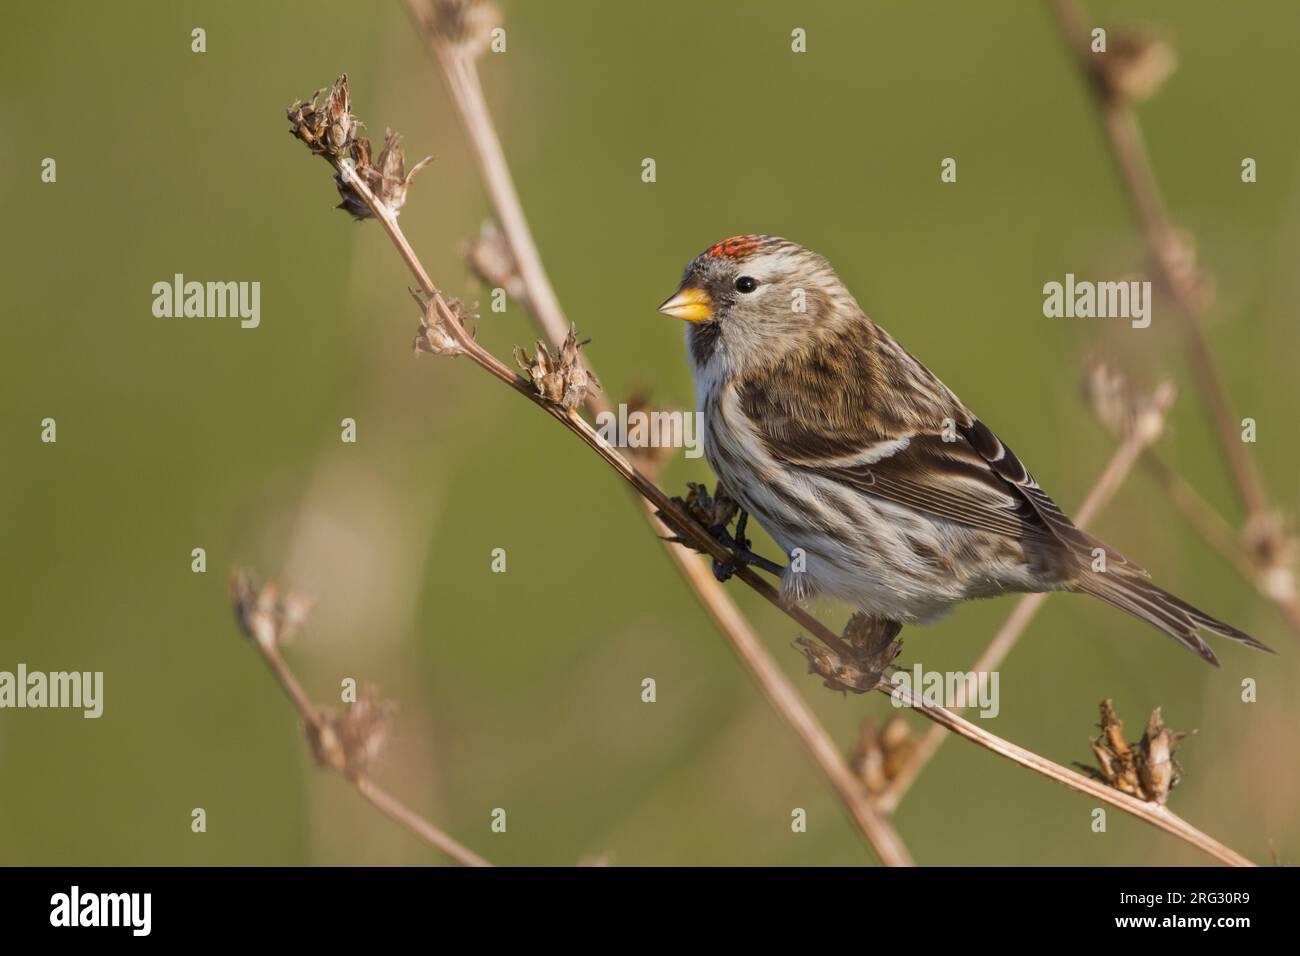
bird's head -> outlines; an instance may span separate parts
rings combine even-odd
[[[801,337],[843,316],[861,312],[829,264],[822,257],[790,241],[763,235],[747,235],[730,238],[711,246],[691,261],[676,292],[658,308],[661,313],[691,322],[689,337],[693,359],[702,366],[720,352],[733,363],[744,365],[761,354],[777,354],[798,343]]]

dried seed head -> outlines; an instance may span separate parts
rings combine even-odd
[[[317,90],[309,101],[296,101],[286,110],[291,126],[290,133],[308,145],[312,152],[335,163],[351,154],[356,133],[361,125],[351,113],[347,75],[341,74],[324,102],[320,102],[321,90]]]
[[[576,327],[572,325],[561,349],[559,372],[564,376],[564,391],[559,403],[569,410],[574,410],[580,407],[584,402],[589,388],[596,383],[594,376],[590,375],[579,354],[580,346],[576,339]]]
[[[670,498],[677,510],[672,513],[656,509],[656,516],[675,533],[662,539],[683,545],[699,553],[711,556],[710,552],[698,546],[693,539],[685,535],[679,512],[684,512],[689,521],[703,527],[713,536],[717,529],[725,529],[739,512],[739,506],[726,492],[721,483],[717,484],[714,494],[710,495],[706,485],[689,481],[687,497],[674,496]]]
[[[426,157],[408,172],[404,172],[404,156],[399,136],[387,129],[384,144],[377,161],[371,159],[371,145],[368,139],[359,138],[354,141],[349,159],[341,163],[334,179],[342,200],[338,206],[359,220],[373,217],[373,211],[359,190],[354,185],[350,177],[357,176],[375,197],[396,217],[404,206],[410,182],[414,175],[432,161],[432,157]]]
[[[1123,735],[1123,722],[1118,718],[1111,699],[1104,699],[1099,706],[1101,719],[1099,726],[1102,732],[1099,741],[1104,741],[1106,746],[1118,757],[1123,760],[1128,760],[1130,756],[1130,749]]]
[[[524,302],[527,296],[526,288],[518,271],[518,266],[504,234],[493,220],[485,220],[481,226],[479,235],[465,243],[464,252],[467,263],[472,273],[485,285],[492,288],[503,288],[509,297]]]
[[[1150,392],[1140,392],[1124,374],[1101,359],[1094,357],[1088,360],[1083,388],[1085,398],[1103,425],[1117,437],[1126,437],[1136,433],[1146,445],[1155,443],[1163,434],[1167,414],[1176,396],[1176,389],[1170,380],[1162,380]]]
[[[425,352],[438,355],[460,355],[465,351],[448,328],[446,321],[431,299],[418,288],[408,288],[421,311],[420,328],[415,338],[413,347],[416,353]],[[461,299],[450,298],[443,301],[455,321],[459,322],[462,328],[469,328],[469,323],[477,319],[477,314],[467,309]],[[471,337],[476,333],[473,329],[469,329]]]
[[[821,644],[808,638],[800,636],[793,642],[793,646],[803,654],[807,660],[809,673],[815,673],[823,678],[823,685],[832,690],[843,692],[851,691],[859,694],[864,693],[874,688],[875,684],[869,680],[869,675],[864,673],[838,654]]]
[[[404,167],[404,154],[400,144],[400,136],[386,129],[384,146],[380,153],[377,165],[379,173],[379,188],[374,192],[396,216],[405,203],[408,187],[414,175],[432,161],[432,156],[427,157],[419,162],[407,173]]]
[[[322,711],[317,722],[308,725],[305,732],[314,758],[319,766],[332,769],[354,778],[364,774],[379,754],[387,737],[396,706],[391,702],[380,700],[374,687],[366,687],[355,702],[341,715]]]
[[[1297,556],[1297,540],[1290,532],[1282,514],[1275,511],[1264,511],[1249,517],[1243,532],[1243,545],[1257,571],[1257,586],[1266,594],[1280,602],[1294,601],[1296,593],[1295,567]]]
[[[1121,768],[1117,766],[1116,759],[1109,750],[1097,741],[1092,741],[1091,747],[1100,767],[1101,779],[1114,786],[1121,775]]]
[[[1177,743],[1185,734],[1168,730],[1162,723],[1160,708],[1156,708],[1151,716],[1139,745],[1141,758],[1138,764],[1140,777],[1147,799],[1163,805],[1167,800],[1169,792],[1177,785],[1181,777],[1181,768],[1173,758],[1173,752]]]
[[[1176,744],[1185,734],[1164,728],[1159,707],[1153,711],[1141,740],[1136,744],[1130,744],[1124,740],[1123,725],[1117,716],[1111,700],[1101,701],[1101,734],[1090,744],[1100,770],[1080,764],[1076,765],[1093,777],[1120,791],[1148,801],[1164,804],[1181,777],[1182,770],[1173,755]]]
[[[1132,391],[1129,381],[1118,369],[1101,359],[1093,357],[1087,361],[1083,386],[1084,395],[1099,420],[1113,435],[1122,435],[1127,433],[1132,423]]]
[[[884,678],[886,672],[901,651],[902,645],[897,638],[902,624],[857,613],[848,621],[843,636],[849,651],[845,654],[803,637],[797,638],[793,645],[802,652],[808,660],[809,672],[818,674],[823,677],[824,686],[833,690],[866,693],[876,688]]]
[[[866,718],[861,726],[858,742],[850,758],[850,764],[872,794],[884,793],[898,774],[916,742],[906,721],[894,714],[879,728],[873,718]]]
[[[244,634],[266,649],[272,649],[290,640],[304,623],[313,603],[310,598],[292,591],[283,592],[274,581],[259,587],[251,572],[236,568],[231,574],[230,590],[237,621]]]
[[[347,211],[354,219],[359,220],[373,217],[373,212],[360,191],[352,184],[351,177],[356,176],[377,196],[376,189],[379,177],[371,161],[369,140],[362,138],[352,144],[350,155],[338,162],[334,181],[342,201],[335,207]]]
[[[346,74],[342,74],[332,90],[327,105],[328,130],[326,138],[330,146],[339,151],[347,149],[350,145],[358,125],[350,110],[350,98]]]
[[[1171,380],[1166,379],[1158,383],[1151,392],[1140,397],[1135,408],[1133,418],[1133,430],[1147,446],[1153,444],[1164,434],[1167,415],[1176,397],[1176,388]]]
[[[1131,102],[1142,102],[1154,96],[1173,73],[1177,65],[1177,57],[1172,45],[1151,27],[1129,27],[1109,30],[1107,51],[1098,58],[1099,73],[1108,92]]]
[[[553,355],[545,343],[539,340],[536,344],[537,352],[530,358],[526,351],[518,346],[514,347],[514,356],[518,365],[527,375],[537,393],[545,400],[573,412],[582,405],[590,388],[600,386],[582,362],[580,352],[581,345],[576,338],[576,328],[571,326],[566,338]]]
[[[1118,790],[1140,797],[1140,782],[1137,774],[1136,755],[1124,739],[1122,722],[1115,713],[1112,700],[1102,700],[1100,707],[1100,736],[1092,742],[1091,747],[1100,768],[1100,772],[1089,770],[1092,775]]]
[[[901,631],[901,623],[871,616],[858,611],[850,619],[846,625],[842,635],[850,647],[864,655],[870,655],[875,666],[882,671],[891,664],[901,650],[901,643],[895,640]]]
[[[377,160],[372,159],[372,148],[369,140],[356,134],[364,126],[351,112],[347,75],[342,74],[323,103],[319,102],[321,91],[317,91],[310,102],[296,101],[287,110],[292,134],[307,144],[314,154],[322,156],[336,168],[335,182],[342,199],[339,206],[357,219],[370,218],[375,214],[352,179],[359,179],[393,216],[397,216],[405,203],[410,182],[415,174],[433,159],[428,156],[406,173],[400,138],[389,129]]]
[[[671,500],[691,518],[706,529],[726,527],[738,513],[739,506],[728,494],[720,483],[716,485],[714,493],[710,494],[706,485],[694,482],[688,482],[688,495],[684,498],[675,495]],[[668,524],[673,524],[669,516],[659,511],[658,516]]]

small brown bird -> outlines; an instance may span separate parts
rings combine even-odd
[[[688,321],[687,344],[703,425],[704,454],[725,488],[742,508],[735,538],[738,562],[757,561],[744,540],[744,521],[752,513],[792,560],[781,572],[783,596],[793,603],[819,593],[846,601],[872,616],[902,623],[932,623],[960,601],[1012,592],[1086,592],[1153,625],[1215,665],[1218,659],[1197,631],[1204,630],[1267,651],[1262,643],[1152,584],[1144,569],[1075,526],[1014,455],[938,378],[868,318],[825,259],[787,239],[747,234],[713,245],[690,262],[680,286],[659,311]]]

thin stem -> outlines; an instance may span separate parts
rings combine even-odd
[[[1269,510],[1267,497],[1252,458],[1247,454],[1219,371],[1215,364],[1201,324],[1206,306],[1194,272],[1186,263],[1185,246],[1169,220],[1135,114],[1126,101],[1109,88],[1091,52],[1085,12],[1077,0],[1051,0],[1061,32],[1093,89],[1112,156],[1162,283],[1168,288],[1183,318],[1182,326],[1194,377],[1224,457],[1228,463],[1240,503],[1248,518]]]
[[[1225,387],[1202,326],[1207,300],[1203,293],[1185,241],[1169,221],[1135,111],[1109,84],[1090,48],[1086,14],[1078,0],[1050,0],[1060,30],[1093,91],[1112,156],[1160,279],[1177,304],[1193,376],[1222,454],[1226,460],[1248,532],[1275,518],[1253,458],[1247,453]],[[1245,554],[1251,568],[1243,575],[1282,610],[1289,626],[1300,634],[1300,604],[1292,563],[1278,559],[1277,548],[1291,545],[1279,537],[1268,551]],[[1174,500],[1203,535],[1207,529],[1203,516],[1186,507],[1188,499]],[[1215,544],[1240,567],[1240,549]]]
[[[455,840],[421,816],[407,807],[386,791],[379,787],[369,777],[361,776],[352,781],[359,793],[373,805],[395,822],[411,831],[434,847],[463,865],[470,867],[491,867],[492,864]]]
[[[453,860],[465,866],[484,867],[492,865],[402,803],[364,774],[347,774],[343,775],[363,797],[387,816]],[[251,643],[255,646],[298,713],[302,722],[319,734],[325,725],[320,711],[312,702],[273,642],[254,638]]]
[[[1061,766],[1026,749],[999,738],[944,708],[929,705],[902,686],[881,685],[877,690],[888,696],[898,695],[906,705],[916,708],[927,718],[1005,758],[1030,769],[1071,789],[1087,794],[1173,835],[1227,865],[1241,867],[1250,867],[1256,864],[1191,825],[1164,806],[1139,799],[1098,781]]]
[[[553,341],[562,340],[568,329],[568,322],[555,293],[529,226],[482,89],[474,62],[450,44],[434,41],[430,45],[473,151],[485,186],[526,289],[530,308],[538,322]],[[408,0],[408,4],[414,10],[415,0]]]

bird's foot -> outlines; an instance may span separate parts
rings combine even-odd
[[[739,513],[735,537],[730,534],[726,523],[716,525],[708,529],[711,536],[731,552],[729,557],[721,561],[714,559],[712,565],[714,576],[720,582],[725,582],[731,578],[735,572],[751,565],[778,576],[783,573],[784,567],[751,551],[749,539],[745,535],[748,517],[748,513],[742,509]]]
[[[745,532],[749,515],[719,485],[712,496],[704,485],[690,483],[690,492],[685,498],[673,497],[673,502],[708,533],[718,543],[730,553],[724,560],[713,559],[714,576],[721,582],[729,580],[737,571],[749,566],[757,567],[779,577],[783,574],[785,567],[752,552]],[[685,545],[701,553],[709,553],[687,536],[680,533],[663,537],[663,540]],[[677,520],[660,511],[658,516],[672,527]],[[730,522],[738,515],[734,538],[729,530]]]

